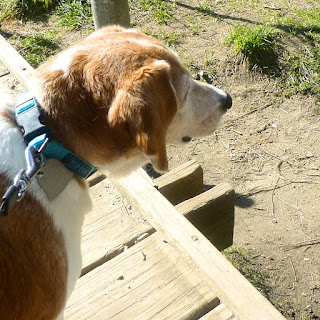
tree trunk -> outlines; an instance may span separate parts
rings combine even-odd
[[[109,25],[119,25],[125,27],[130,27],[130,21],[128,0],[91,0],[92,9],[94,21],[95,28],[96,30],[104,26]]]

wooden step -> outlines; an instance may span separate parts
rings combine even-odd
[[[186,200],[198,195],[204,191],[203,186],[203,172],[202,168],[199,163],[194,160],[190,160],[165,174],[155,179],[154,182],[155,185],[158,189],[161,194],[174,205],[178,204]]]
[[[187,200],[177,205],[176,209],[188,219],[217,249],[221,251],[227,248],[233,244],[234,216],[234,211],[235,193],[232,187],[228,183],[224,182],[209,190],[197,196]]]
[[[142,238],[144,238],[154,233],[155,229],[136,211],[128,209],[127,203],[123,201],[121,196],[117,190],[108,179],[104,180],[90,188],[90,193],[93,203],[93,209],[91,213],[86,216],[82,233],[83,274],[104,263],[123,251],[125,248],[130,247]],[[234,216],[234,192],[231,186],[227,183],[223,183],[204,193],[186,201],[177,206],[178,211],[185,215],[220,251],[232,245]],[[186,177],[192,176],[194,171],[192,169]]]
[[[222,303],[221,303],[214,309],[199,319],[200,320],[237,320],[229,309]]]
[[[210,288],[185,260],[179,251],[164,239],[160,233],[156,233],[144,240],[110,261],[88,273],[79,279],[66,309],[65,316],[66,320],[103,319],[125,320],[142,319],[170,319],[174,320],[185,319],[198,319],[217,306],[220,302],[215,291]]]

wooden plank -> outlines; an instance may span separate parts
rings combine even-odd
[[[26,60],[7,42],[4,37],[0,35],[0,60],[20,82],[26,89],[30,80],[30,76],[34,70]]]
[[[157,187],[160,193],[164,196],[174,205],[196,196],[203,192],[203,171],[200,165],[194,160],[190,160],[182,165],[170,171],[155,179],[154,178],[154,183]],[[98,183],[106,178],[106,176],[100,172],[98,172],[93,175],[88,180],[90,187]]]
[[[9,97],[15,98],[16,95],[24,91],[25,90],[22,86],[17,80],[10,72],[0,60],[0,90],[2,102],[7,98],[2,95]]]
[[[95,269],[79,279],[65,311],[65,318],[69,320],[96,319],[112,319],[116,320],[131,319],[173,319],[177,320],[182,319],[195,320],[207,313],[219,304],[219,300],[216,294],[181,256],[174,246],[164,240],[159,232],[154,234],[110,261]]]
[[[0,64],[0,78],[5,76],[11,73],[10,72],[3,64],[2,64]]]
[[[154,183],[158,188],[159,192],[165,197],[174,205],[196,196],[203,192],[203,171],[200,165],[194,160],[190,160],[182,165],[155,179]]]
[[[90,194],[93,204],[93,210],[85,218],[82,232],[81,245],[83,260],[83,264],[82,275],[124,251],[124,249],[133,245],[141,235],[150,235],[155,231],[150,224],[133,211],[128,211],[126,207],[126,203],[122,202],[122,197],[112,183],[107,178],[99,183],[90,188]]]
[[[233,244],[234,216],[234,209],[235,193],[233,189],[229,184],[225,182],[191,199],[189,199],[177,205],[176,209],[188,219],[220,252]]]
[[[214,309],[199,319],[200,320],[237,320],[229,309],[222,303],[219,305]]]
[[[196,269],[203,273],[212,288],[217,290],[219,298],[230,308],[234,315],[240,319],[256,320],[263,319],[275,320],[284,318],[270,303],[267,299],[262,296],[222,255],[200,232],[163,197],[152,186],[149,181],[149,177],[141,170],[139,170],[126,177],[115,179],[113,181],[118,189],[155,228],[163,233],[168,241],[172,242],[175,247],[184,254],[186,258],[194,263]]]
[[[89,185],[89,187],[91,187],[100,182],[104,180],[105,178],[106,180],[106,176],[99,171],[98,171],[95,173],[87,179],[87,181]]]
[[[82,233],[82,241],[83,267],[82,274],[84,274],[121,253],[125,248],[130,247],[142,238],[144,238],[154,233],[155,229],[136,211],[128,209],[119,193],[110,180],[106,179],[90,188],[90,193],[93,203],[93,209],[91,213],[86,215]],[[234,208],[233,209],[234,197],[234,192],[229,184],[224,183],[192,199],[188,200],[177,206],[178,210],[194,223],[217,248],[224,249],[232,244]]]

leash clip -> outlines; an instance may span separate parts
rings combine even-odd
[[[33,145],[29,145],[25,151],[25,155],[27,166],[27,170],[21,170],[14,180],[14,185],[18,187],[19,189],[17,197],[17,201],[20,201],[23,197],[25,193],[28,189],[32,181],[41,174],[41,169],[44,164],[44,158],[42,154],[41,155],[41,150],[36,149]],[[40,148],[42,149],[45,147],[43,146]]]
[[[50,139],[46,139],[39,149],[39,150],[32,145],[28,146],[25,151],[25,157],[27,165],[27,170],[23,169],[18,173],[14,179],[13,183],[7,190],[5,194],[2,199],[0,207],[0,216],[7,216],[9,212],[13,209],[17,202],[18,202],[22,199],[29,187],[31,183],[34,179],[42,174],[41,169],[44,164],[45,164],[44,159],[42,152]]]

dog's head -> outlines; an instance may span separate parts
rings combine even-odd
[[[232,104],[231,97],[218,88],[191,79],[189,72],[181,63],[177,55],[157,40],[134,30],[128,30],[117,27],[107,27],[98,31],[39,67],[35,75],[37,90],[37,96],[47,113],[48,123],[57,139],[66,144],[69,148],[97,166],[112,162],[123,156],[129,159],[142,157],[146,161],[150,159],[156,170],[166,171],[168,167],[166,143],[181,143],[190,141],[192,137],[199,137],[211,134],[216,128],[221,117]]]

